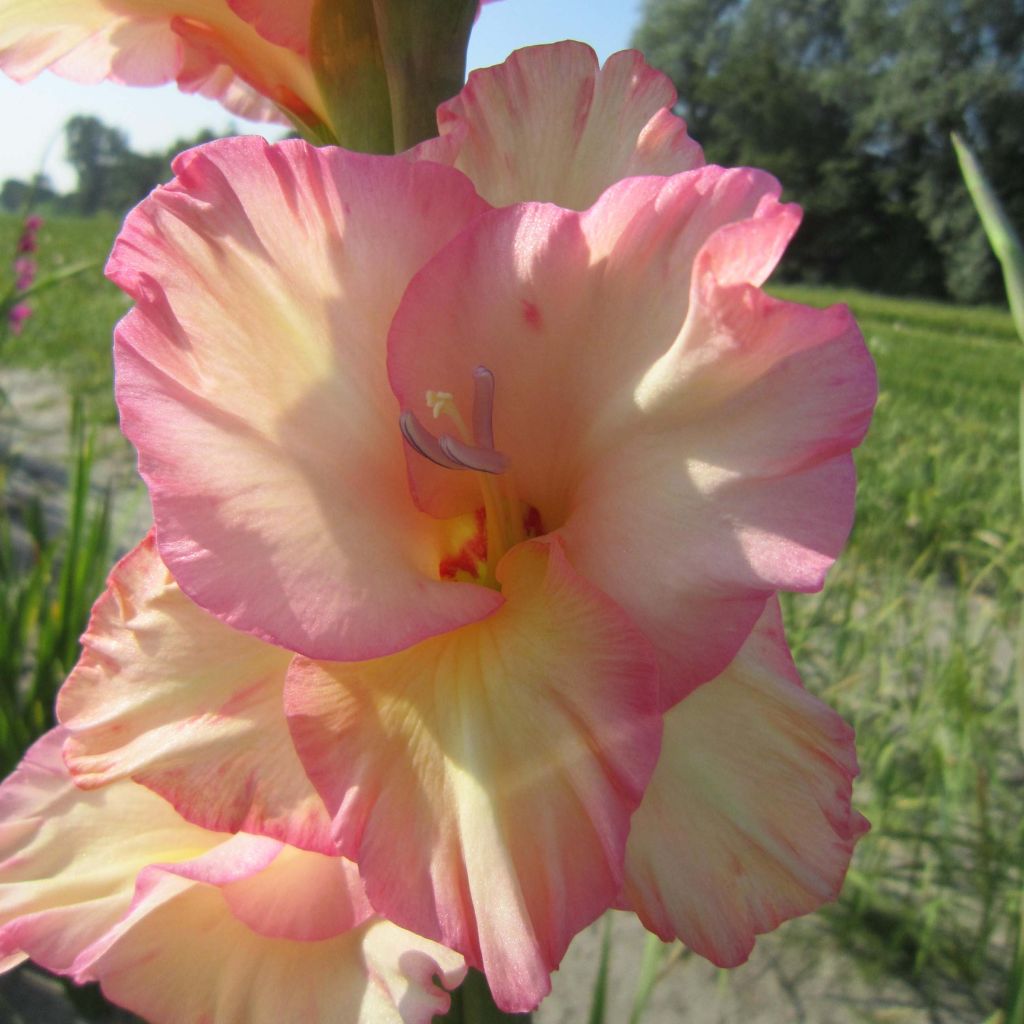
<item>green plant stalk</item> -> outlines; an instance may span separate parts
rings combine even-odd
[[[658,978],[660,969],[667,953],[672,947],[662,942],[657,935],[648,934],[646,941],[638,978],[637,987],[628,1024],[639,1024],[644,1016]]]
[[[591,1008],[588,1020],[589,1024],[605,1024],[607,1009],[607,1000],[611,945],[611,914],[606,914],[602,923],[602,935],[598,969],[592,994]]]
[[[400,152],[437,134],[436,108],[458,93],[464,82],[468,42],[477,8],[477,0],[433,0],[428,5],[419,0],[373,0],[382,56],[388,82],[395,151]]]
[[[459,91],[464,82],[467,45],[477,7],[475,0],[315,0],[311,24],[311,65],[328,109],[329,124],[311,126],[292,119],[307,140],[318,145],[337,143],[353,150],[384,154],[399,152],[437,134],[436,107]]]
[[[86,427],[80,399],[72,406],[70,447],[72,466],[66,522],[58,536],[48,537],[39,501],[31,501],[23,516],[32,547],[29,556],[15,552],[7,510],[0,506],[0,735],[0,769],[10,771],[32,741],[52,726],[56,690],[78,657],[78,638],[85,626],[92,601],[101,590],[110,555],[110,493],[97,504],[92,500],[90,486],[93,464],[93,443]]]
[[[957,134],[953,133],[952,140],[963,176],[993,251],[1001,265],[1010,309],[1019,338],[1024,342],[1024,246],[972,151]],[[1007,992],[1005,1011],[1005,1024],[1024,1024],[1024,892],[1018,892],[1018,918],[1014,957]],[[1018,739],[1024,752],[1024,617],[1018,627],[1016,659],[1017,687]],[[1024,384],[1022,382],[1019,401],[1019,430],[1018,463],[1022,500],[1024,500]]]
[[[296,123],[306,140],[319,145],[332,141],[351,150],[380,154],[394,153],[390,95],[377,22],[371,0],[315,0],[312,12],[310,58],[314,74],[326,102],[330,125],[313,129]]]

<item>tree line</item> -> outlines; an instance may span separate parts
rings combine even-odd
[[[218,138],[213,132],[206,129],[193,138],[178,140],[166,150],[158,153],[138,153],[132,150],[125,133],[92,116],[77,115],[65,123],[64,134],[66,158],[76,174],[77,183],[73,192],[62,194],[55,191],[44,176],[30,182],[8,178],[0,188],[0,205],[9,212],[18,213],[30,205],[54,213],[90,216],[102,211],[122,215],[141,200],[156,186],[171,178],[170,162],[181,150]]]
[[[966,302],[1002,300],[999,274],[959,175],[949,136],[954,129],[967,137],[1016,223],[1024,225],[1024,0],[646,0],[634,43],[675,82],[680,95],[679,111],[713,163],[765,167],[780,178],[787,198],[803,204],[806,219],[785,260],[786,274],[797,279],[860,286],[876,291],[949,297]]]

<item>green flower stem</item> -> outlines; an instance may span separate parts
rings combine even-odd
[[[310,58],[315,77],[326,102],[330,124],[316,128],[296,124],[308,142],[321,145],[332,141],[354,151],[382,154],[394,153],[390,95],[373,2],[369,0],[315,0],[311,19]]]
[[[386,0],[373,0],[391,102],[391,115],[395,151],[400,152],[437,134],[436,111],[438,105],[458,93],[464,83],[467,46],[477,7],[476,0]]]
[[[1011,313],[1020,339],[1024,342],[1024,247],[974,154],[955,132],[952,140],[964,179],[980,218],[990,245],[1002,268]],[[1024,1024],[1024,890],[1019,895],[1018,918],[1015,950],[1002,1021],[1006,1024]],[[1017,702],[1019,737],[1024,750],[1024,618],[1021,619],[1017,641]],[[1024,382],[1020,394],[1020,422],[1019,465],[1021,493],[1024,500]]]
[[[306,124],[292,116],[296,127],[313,145],[338,144],[357,151],[386,154],[402,151],[437,134],[436,106],[458,93],[464,82],[467,45],[477,7],[475,0],[326,0],[315,0],[311,24],[310,62],[327,108],[328,124]]]
[[[452,995],[452,1003],[450,1011],[442,1017],[435,1018],[434,1024],[531,1024],[532,1014],[512,1014],[502,1011],[495,1005],[485,978],[480,972],[471,969],[462,985]]]

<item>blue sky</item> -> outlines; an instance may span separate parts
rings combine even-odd
[[[70,188],[75,178],[63,160],[62,126],[75,113],[92,114],[125,131],[133,148],[141,152],[161,150],[178,138],[192,136],[205,127],[224,132],[233,122],[239,132],[258,130],[251,123],[234,120],[215,103],[179,93],[175,88],[133,89],[108,85],[78,86],[45,73],[27,86],[17,86],[0,73],[0,139],[0,181],[10,177],[29,178],[41,165],[60,188]],[[592,45],[602,59],[627,46],[633,29],[639,20],[640,0],[505,0],[485,7],[472,36],[468,62],[470,68],[499,63],[516,47],[568,38],[580,39]],[[276,138],[274,128],[266,134]]]

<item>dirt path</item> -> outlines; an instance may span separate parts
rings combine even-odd
[[[0,373],[0,387],[6,395],[6,402],[0,403],[0,459],[7,469],[4,501],[10,509],[24,508],[32,497],[41,498],[48,529],[55,531],[65,519],[69,468],[70,403],[63,385],[54,374],[18,369],[2,369]],[[92,480],[94,493],[99,494],[108,486],[112,489],[114,518],[112,532],[118,556],[135,544],[148,530],[151,517],[145,490],[136,472],[134,453],[114,423],[95,429],[96,460]]]

